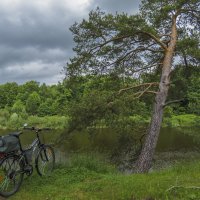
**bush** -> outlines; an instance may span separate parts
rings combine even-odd
[[[186,114],[184,115],[172,116],[170,120],[170,123],[172,127],[184,127],[195,126],[199,125],[198,123],[200,120],[200,116],[195,115],[191,114]]]
[[[10,115],[9,111],[5,109],[1,109],[0,112],[0,128],[5,128],[8,121],[10,117]]]
[[[27,124],[28,122],[29,126],[46,127],[52,128],[55,129],[62,129],[66,128],[69,120],[69,117],[63,116],[49,116],[41,117],[35,116],[31,116],[27,119]]]
[[[9,121],[7,123],[7,127],[11,128],[12,129],[17,129],[21,127],[22,127],[23,122],[24,122],[22,118],[17,113],[13,113],[10,117]]]

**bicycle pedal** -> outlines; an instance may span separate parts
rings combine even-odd
[[[33,167],[30,165],[28,165],[24,167],[24,171],[28,172],[31,171],[32,171]]]

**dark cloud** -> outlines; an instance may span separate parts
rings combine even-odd
[[[27,5],[22,4],[20,8],[16,9],[15,13],[10,13],[10,10],[2,12],[2,8],[0,6],[0,27],[5,27],[0,29],[0,44],[3,44],[16,47],[33,46],[38,46],[42,48],[66,48],[67,45],[72,45],[72,39],[71,35],[69,31],[67,31],[69,24],[72,23],[72,20],[79,17],[74,17],[72,11],[66,9],[60,4],[56,6],[53,5],[49,8],[45,10],[45,8],[42,10],[35,6],[34,7],[31,3]],[[17,11],[21,11],[18,14]]]
[[[108,12],[116,13],[117,12],[121,13],[124,12],[129,14],[133,14],[137,12],[139,6],[140,0],[122,0],[124,1],[116,0],[102,0],[98,1],[95,1],[95,5],[98,6],[104,10]]]
[[[29,61],[34,62],[39,61],[43,61],[44,63],[48,63],[51,58],[51,60],[52,65],[54,63],[65,61],[68,56],[69,58],[72,53],[70,49],[68,53],[67,50],[68,49],[56,48],[45,48],[45,49],[38,47],[34,47],[28,46],[26,47],[16,48],[8,46],[0,46],[0,53],[1,57],[0,58],[1,68],[5,68],[3,66],[7,67],[14,64],[14,65],[17,63],[28,63]]]
[[[35,80],[49,84],[56,83],[63,77],[60,73],[67,60],[73,55],[72,49],[73,45],[72,35],[68,28],[76,21],[80,21],[84,18],[87,18],[88,12],[98,6],[106,12],[127,12],[130,14],[135,12],[138,8],[138,0],[133,1],[129,0],[119,1],[121,0],[99,0],[78,0],[74,1],[68,0],[47,0],[43,1],[39,0],[32,1],[22,0],[1,0],[0,5],[0,83],[15,81],[19,83],[22,83],[29,80]]]

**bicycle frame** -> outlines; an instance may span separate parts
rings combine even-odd
[[[39,139],[40,138],[36,138],[30,145],[28,149],[22,151],[32,150],[33,153],[35,151],[37,147],[41,145],[41,143]]]
[[[25,151],[22,147],[21,142],[19,139],[20,145],[20,152],[21,150],[20,156],[21,158],[20,159],[26,158],[24,159],[25,161],[25,163],[23,164],[28,165],[30,164],[30,161],[32,161],[32,156],[35,152],[38,149],[43,145],[40,140],[39,133],[39,131],[36,131],[36,135],[37,135],[36,137],[30,145],[29,148],[25,149]],[[27,154],[30,150],[31,152],[31,160],[28,160],[26,152]]]

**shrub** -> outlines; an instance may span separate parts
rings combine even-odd
[[[187,126],[195,126],[197,121],[198,121],[198,117],[199,119],[200,117],[192,114],[186,114],[184,115],[172,116],[171,121],[173,127],[182,126],[182,127]]]
[[[27,119],[27,124],[28,122],[29,126],[46,127],[52,128],[55,129],[62,129],[66,128],[68,123],[69,117],[63,116],[49,116],[41,117],[35,116],[31,116]]]
[[[12,129],[17,129],[21,127],[22,127],[23,121],[23,120],[17,113],[13,113],[10,117],[9,121],[7,123],[7,127],[8,127]]]
[[[2,128],[6,127],[6,125],[10,117],[10,115],[9,111],[5,109],[1,109],[0,112],[0,128]]]

